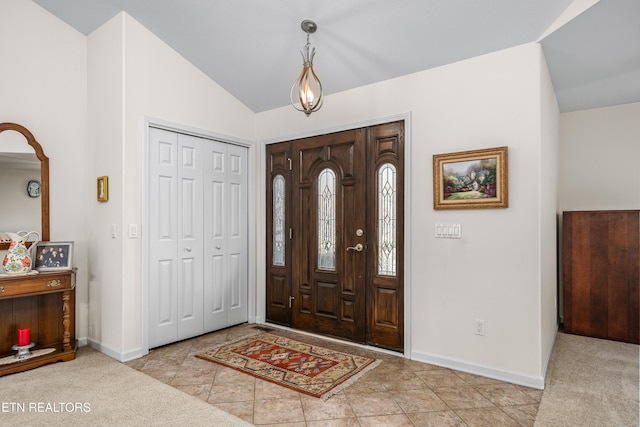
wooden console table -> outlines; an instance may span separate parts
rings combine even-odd
[[[77,349],[77,342],[75,338],[75,289],[76,269],[68,271],[54,272],[42,272],[38,274],[15,276],[0,275],[0,359],[17,353],[11,348],[17,343],[17,329],[22,328],[30,328],[31,340],[36,345],[30,350],[47,349],[54,349],[53,352],[6,364],[0,364],[0,376],[35,368],[48,363],[73,360]]]

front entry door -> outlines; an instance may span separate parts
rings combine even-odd
[[[267,146],[267,216],[267,320],[316,333],[397,350],[403,349],[403,294],[402,277],[403,215],[402,183],[403,138],[404,122],[396,122],[387,124],[324,135]]]
[[[296,235],[293,244],[293,324],[299,328],[364,342],[366,321],[365,312],[365,267],[364,236],[357,236],[357,230],[366,230],[365,205],[365,128],[352,131],[337,133],[293,142],[292,156],[295,161],[293,167],[293,194],[297,200],[293,207],[294,228]]]

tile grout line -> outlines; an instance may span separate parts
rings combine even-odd
[[[420,395],[419,390],[429,391],[444,404],[443,411],[448,410],[467,426],[458,411],[475,408],[461,408],[454,410],[440,395],[438,389],[443,387],[431,387],[427,378],[433,378],[440,383],[438,378],[419,374],[433,369],[422,369],[409,363],[405,364],[397,363],[395,358],[382,357],[383,363],[374,372],[380,372],[380,368],[387,374],[406,369],[406,384],[401,385],[399,389],[394,389],[393,379],[384,379],[383,389],[378,391],[383,393],[381,399],[390,399],[399,411],[388,414],[358,416],[353,405],[354,401],[348,397],[348,393],[341,392],[352,415],[345,417],[339,414],[339,418],[333,418],[338,412],[326,411],[327,420],[309,420],[313,406],[305,407],[302,393],[297,393],[297,401],[300,406],[303,420],[301,424],[306,426],[316,421],[323,421],[355,419],[359,425],[364,418],[383,416],[402,415],[413,426],[420,420],[415,414],[437,412],[441,411],[421,411],[422,407],[416,407],[416,412],[410,412],[413,405],[420,404]],[[512,389],[515,394],[509,395],[512,387],[500,387],[509,383],[497,382],[498,389],[494,392],[490,389],[495,383],[484,383],[479,381],[474,377],[461,376],[454,370],[446,369],[460,379],[463,385],[449,387],[454,390],[467,387],[475,393],[488,401],[493,408],[499,408],[501,414],[516,423],[523,421],[530,422],[529,407],[535,407],[536,411],[540,403],[539,396],[518,387]],[[167,384],[172,385],[180,375],[187,377],[189,372],[183,371],[186,361],[189,356],[199,344],[204,348],[208,342],[213,341],[217,344],[219,341],[215,335],[213,340],[197,341],[199,337],[182,347],[178,346],[174,351],[158,352],[138,366],[138,370],[149,368],[148,364],[151,359],[160,363],[166,362],[179,366],[168,380]],[[225,343],[232,341],[244,332],[253,330],[242,327],[227,329],[221,341]],[[259,379],[254,379],[252,391],[251,412],[251,421],[255,426],[256,416],[256,402],[258,397],[258,387],[256,383]],[[414,403],[409,399],[403,407],[398,399],[402,396],[402,392],[416,390],[413,394],[418,400]],[[212,395],[214,383],[219,373],[217,368],[209,384],[209,388],[206,398],[206,402],[215,406],[215,404],[209,401]],[[333,345],[323,341],[318,342],[314,340],[310,345],[319,345],[339,351],[345,351],[339,344]],[[500,398],[511,398],[513,402],[523,402],[518,404],[502,405],[498,404]],[[299,339],[296,333],[281,335],[294,339]],[[504,409],[513,408],[512,415]],[[242,409],[238,408],[235,412],[242,413]],[[244,411],[245,417],[250,414]],[[361,392],[367,392],[365,387]],[[376,393],[371,388],[370,393]],[[519,395],[524,392],[524,396]],[[228,403],[236,402],[233,400]]]

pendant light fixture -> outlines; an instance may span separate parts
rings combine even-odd
[[[317,29],[315,22],[308,20],[304,20],[301,24],[301,28],[307,35],[307,40],[306,44],[301,52],[303,59],[303,66],[300,74],[298,78],[291,87],[290,96],[291,103],[296,110],[304,112],[308,116],[313,112],[317,111],[321,108],[323,101],[323,96],[322,85],[313,68],[313,60],[315,53],[315,48],[311,48],[309,38]]]

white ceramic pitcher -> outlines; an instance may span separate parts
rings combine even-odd
[[[7,232],[2,232],[4,239],[10,239],[10,244],[3,261],[3,271],[7,274],[25,274],[31,271],[33,264],[33,257],[32,253],[40,239],[39,233],[35,231],[18,231],[17,233]],[[26,248],[26,243],[31,235],[35,236],[36,240],[32,242],[31,250]]]

